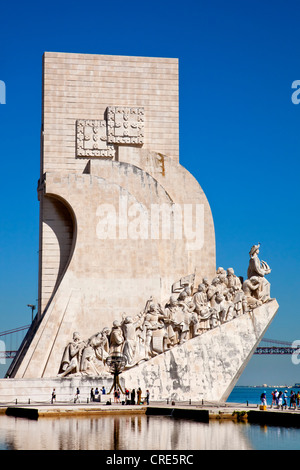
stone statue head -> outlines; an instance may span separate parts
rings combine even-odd
[[[233,276],[234,275],[234,271],[233,268],[228,268],[227,271],[227,275],[229,276]]]
[[[260,243],[256,244],[258,245],[253,245],[251,248],[249,253],[250,257],[253,257],[254,255],[259,253]]]
[[[205,289],[205,285],[203,284],[199,284],[198,287],[198,292],[203,292]]]
[[[80,334],[78,332],[74,332],[73,335],[73,341],[76,342],[80,341]]]
[[[184,289],[179,295],[179,299],[182,300],[184,300],[188,295],[186,291]]]

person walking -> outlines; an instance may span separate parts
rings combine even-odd
[[[51,401],[52,405],[55,401],[56,403],[56,394],[55,387],[52,392]]]
[[[95,401],[95,397],[94,388],[91,388],[90,397],[90,399],[93,403]]]
[[[272,400],[271,407],[272,409],[273,405],[277,404],[276,403],[275,395],[275,391],[272,391]]]
[[[142,392],[141,388],[139,386],[137,393],[137,404],[140,405],[142,400],[141,398]]]
[[[287,404],[288,406],[287,402],[288,398],[287,391],[286,389],[283,394],[283,397],[282,410],[284,406],[285,408],[286,410],[287,408]]]
[[[149,405],[150,393],[148,389],[146,391],[146,401],[147,405]]]
[[[296,395],[292,389],[290,396],[290,408],[296,409]]]
[[[80,403],[80,391],[78,387],[77,387],[74,401],[75,403],[78,402]]]
[[[274,392],[275,397],[275,401],[277,406],[278,406],[278,401],[279,393],[277,389],[275,389],[275,394]]]
[[[278,400],[278,409],[282,408],[280,409],[282,409],[283,397],[283,392],[281,391],[279,391]]]

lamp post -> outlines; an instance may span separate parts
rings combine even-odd
[[[33,323],[34,311],[36,307],[36,306],[31,304],[27,304],[27,306],[31,308],[32,312],[32,321]]]

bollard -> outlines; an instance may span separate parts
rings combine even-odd
[[[191,398],[189,401],[189,405],[191,405]]]
[[[28,404],[30,404],[30,397],[28,400]]]
[[[17,406],[17,400],[16,398],[15,403]]]

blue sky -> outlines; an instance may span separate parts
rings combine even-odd
[[[300,106],[292,103],[292,82],[300,78],[299,46],[300,42],[299,14],[300,4],[296,1],[193,1],[109,2],[91,0],[87,3],[55,1],[46,3],[30,1],[5,3],[1,8],[0,47],[0,79],[6,83],[6,105],[0,105],[0,144],[1,166],[0,283],[1,287],[0,332],[30,323],[31,311],[26,304],[37,304],[38,254],[38,205],[36,189],[39,176],[40,145],[42,56],[45,51],[168,57],[179,57],[180,121],[180,162],[196,177],[206,194],[212,209],[215,225],[218,266],[233,267],[238,274],[246,276],[249,249],[252,244],[261,243],[261,258],[267,261],[272,269],[269,279],[272,285],[272,293],[281,306],[265,337],[292,342],[300,337],[298,297],[299,286],[298,269],[300,258],[299,242]],[[300,381],[300,366],[292,365],[290,356],[282,358],[254,357],[239,382],[266,383],[273,379],[280,383]]]

